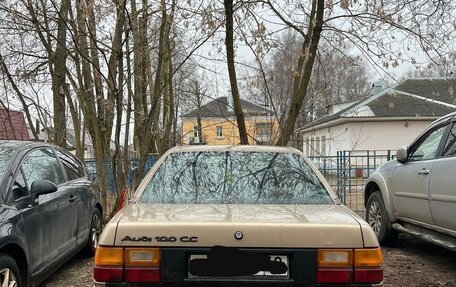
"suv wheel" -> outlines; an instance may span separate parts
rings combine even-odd
[[[392,228],[392,225],[387,213],[384,202],[381,195],[380,191],[374,191],[370,196],[367,203],[366,210],[366,220],[372,228],[376,235],[381,245],[392,243],[397,239],[398,233],[395,229]]]
[[[14,259],[8,255],[4,254],[0,254],[0,286],[16,287],[20,287],[21,285],[21,280],[20,276],[19,269]]]
[[[98,242],[102,229],[102,224],[101,215],[98,209],[96,207],[92,215],[91,221],[89,238],[87,244],[85,248],[85,253],[89,256],[94,256],[95,254],[96,249],[98,246]]]

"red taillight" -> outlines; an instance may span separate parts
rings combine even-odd
[[[95,266],[94,268],[94,272],[93,277],[94,275],[94,280],[98,282],[122,282],[123,280],[123,268],[121,267],[101,267]]]
[[[348,269],[341,269],[343,270],[335,269],[319,269],[317,273],[317,283],[325,283],[329,284],[336,283],[350,283],[353,281],[352,276],[352,270]]]
[[[382,262],[383,264],[381,249],[379,248],[367,248],[363,249],[354,249],[354,283],[380,284],[383,280],[383,273]]]
[[[137,283],[160,282],[160,250],[157,248],[121,248],[100,246],[97,249],[95,257],[94,274],[94,280],[98,282],[118,282]]]
[[[156,282],[160,282],[160,273],[159,269],[153,268],[126,268],[126,282],[135,283]]]
[[[350,249],[323,249],[318,251],[318,269],[316,281],[319,283],[333,284],[334,283],[353,283],[353,269],[352,265],[353,259],[353,251]]]
[[[377,284],[383,281],[382,257],[380,248],[370,249],[324,249],[318,250],[318,269],[316,279],[317,283],[330,284],[343,284],[352,283],[373,284]]]
[[[355,268],[354,278],[354,282],[357,283],[380,284],[383,280],[383,270],[381,267],[377,269],[361,269]]]
[[[99,246],[96,251],[95,257],[94,274],[94,280],[98,282],[123,282],[123,268],[124,256],[122,248],[118,248]]]

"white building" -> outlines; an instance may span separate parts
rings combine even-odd
[[[439,117],[456,110],[456,79],[428,78],[426,79],[408,79],[393,88],[384,89],[361,101],[332,105],[328,114],[306,125],[299,130],[303,137],[303,152],[309,156],[324,155],[335,156],[338,151],[385,150],[396,150],[399,146],[409,145],[423,130],[426,126]]]

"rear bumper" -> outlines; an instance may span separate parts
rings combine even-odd
[[[176,286],[194,286],[198,287],[209,286],[253,286],[263,287],[270,286],[295,286],[299,287],[322,286],[341,286],[341,285],[316,285],[317,263],[317,249],[249,249],[247,250],[271,255],[286,255],[288,258],[289,278],[270,279],[266,277],[248,279],[236,277],[218,279],[206,278],[192,278],[188,276],[189,259],[191,254],[204,254],[209,252],[210,248],[161,248],[161,254],[160,274],[161,278],[161,283],[107,283],[95,282],[93,286],[100,287],[142,287],[146,286],[157,287],[165,286],[169,287]],[[363,284],[345,284],[343,286],[374,286]]]
[[[326,287],[339,287],[343,286],[362,287],[367,287],[380,286],[383,284],[365,285],[361,284],[345,285],[347,284],[339,285],[301,285],[293,283],[287,283],[257,282],[240,282],[238,281],[234,282],[232,281],[228,282],[212,281],[211,283],[203,282],[170,283],[146,284],[120,283],[114,284],[116,283],[99,283],[95,282],[94,285],[96,287],[144,287],[148,286],[153,287],[215,287],[213,286],[222,287],[230,287],[234,286],[245,287],[280,287],[297,287],[303,286]]]

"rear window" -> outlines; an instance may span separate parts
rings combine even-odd
[[[197,203],[220,204],[332,204],[333,200],[316,175],[303,158],[299,154],[266,152],[183,152],[179,153],[171,153],[160,166],[140,196],[139,202],[146,203]]]

